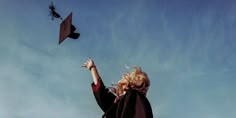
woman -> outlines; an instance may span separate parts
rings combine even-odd
[[[142,71],[140,67],[134,67],[134,71],[124,74],[118,84],[113,84],[112,87],[108,87],[110,88],[105,87],[98,73],[97,69],[93,60],[89,58],[87,62],[82,66],[90,70],[93,79],[92,88],[95,97],[98,104],[103,111],[104,113],[103,118],[153,118],[153,116],[151,106],[149,102],[146,97],[146,95],[150,82],[146,73]]]

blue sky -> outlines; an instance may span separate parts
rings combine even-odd
[[[155,118],[235,118],[236,94],[236,73],[236,41],[236,1],[230,0],[177,0],[85,0],[53,0],[57,10],[64,19],[71,12],[73,12],[73,23],[81,34],[79,40],[66,40],[60,45],[58,45],[59,29],[60,20],[56,20],[52,21],[49,15],[48,5],[50,4],[51,0],[0,0],[0,35],[0,111],[0,118],[97,118],[101,117],[103,113],[97,105],[90,87],[92,80],[90,72],[80,66],[86,61],[88,57],[94,59],[100,74],[105,84],[108,86],[113,82],[117,82],[126,71],[125,65],[132,66],[136,65],[141,67],[150,76],[151,84],[147,96],[152,106]]]

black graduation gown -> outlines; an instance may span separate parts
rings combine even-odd
[[[120,98],[115,104],[114,101],[116,97],[113,93],[109,92],[108,88],[105,87],[101,79],[100,79],[96,86],[93,82],[92,85],[92,87],[95,98],[98,104],[103,111],[104,113],[103,118],[153,118],[153,115],[150,103],[149,102],[145,96],[136,90],[131,90],[127,91],[125,95]]]

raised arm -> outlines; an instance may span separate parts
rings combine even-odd
[[[100,77],[96,68],[94,61],[90,58],[88,58],[87,62],[83,64],[85,65],[81,66],[84,67],[90,70],[93,80],[93,81],[96,86],[98,82],[100,78]]]
[[[94,95],[98,104],[103,111],[105,112],[110,108],[114,101],[116,97],[115,95],[110,92],[109,92],[108,88],[105,87],[102,81],[102,80],[99,75],[96,67],[93,60],[89,58],[86,63],[83,63],[85,64],[81,67],[84,67],[90,70],[92,77],[94,82],[92,83],[92,87]]]

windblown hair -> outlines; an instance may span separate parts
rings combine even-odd
[[[150,85],[150,82],[148,76],[145,72],[142,71],[140,67],[132,67],[133,71],[131,72],[127,72],[129,73],[124,74],[122,79],[126,79],[127,81],[127,83],[123,84],[117,83],[119,84],[112,84],[112,87],[110,87],[111,91],[117,95],[117,97],[119,97],[125,94],[127,90],[134,89],[140,92],[144,95],[146,95],[147,92]]]

